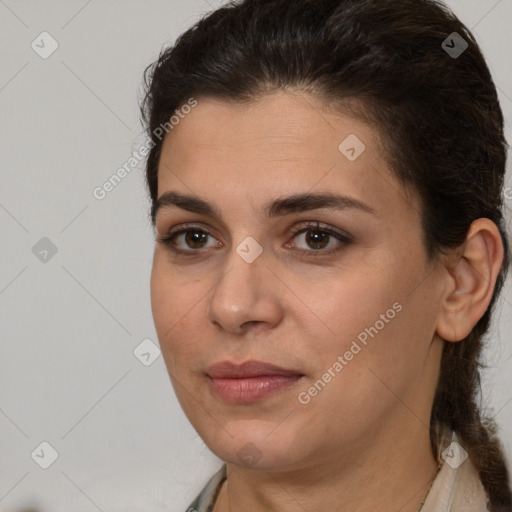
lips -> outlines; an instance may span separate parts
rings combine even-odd
[[[208,368],[206,373],[209,378],[209,388],[213,395],[228,403],[237,404],[249,404],[273,396],[278,392],[293,388],[305,376],[296,370],[285,369],[275,365],[259,361],[249,361],[239,365],[228,361],[224,361],[213,365]]]
[[[285,376],[289,377],[296,376],[303,376],[300,372],[294,370],[286,369],[280,367],[272,364],[259,361],[248,361],[242,364],[238,365],[229,361],[222,361],[224,362],[217,363],[209,367],[206,372],[209,377],[221,379],[240,379],[264,376]]]

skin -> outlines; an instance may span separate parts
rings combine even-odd
[[[212,235],[201,244],[180,236],[174,240],[177,247],[195,254],[190,258],[156,242],[151,279],[151,301],[154,321],[165,362],[182,409],[209,449],[227,464],[228,477],[216,501],[215,512],[238,511],[376,511],[415,512],[438,468],[430,446],[428,427],[444,339],[454,343],[464,338],[487,309],[504,253],[497,227],[485,218],[473,222],[465,245],[434,264],[428,261],[423,244],[418,197],[398,184],[387,163],[377,129],[358,120],[331,110],[317,98],[297,91],[279,91],[244,105],[208,98],[198,98],[198,104],[164,139],[158,174],[158,197],[169,190],[199,197],[220,210],[221,218],[192,212],[173,206],[162,207],[156,215],[156,235],[162,237],[188,223]],[[254,403],[229,404],[211,394],[205,370],[213,363],[229,360],[239,363],[252,359],[264,361],[305,374],[299,383]],[[272,200],[296,193],[341,193],[364,202],[374,210],[374,215],[355,208],[336,210],[326,208],[266,218],[262,207]],[[350,347],[357,335],[377,322],[398,301],[402,309],[305,405],[298,400]],[[337,148],[349,134],[356,134],[367,148],[355,161],[349,161]],[[254,262],[248,264],[235,250],[250,235],[264,250]],[[342,243],[332,236],[308,243],[307,235],[323,233],[322,228],[343,231],[351,235],[351,243]],[[256,461],[245,463],[236,453],[250,442]],[[321,227],[293,235],[308,221],[319,222]],[[340,250],[331,255],[318,255],[336,247]]]

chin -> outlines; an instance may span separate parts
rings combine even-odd
[[[285,429],[280,427],[276,423],[257,420],[240,420],[226,425],[226,431],[217,425],[217,432],[213,435],[201,436],[210,450],[222,461],[249,469],[272,470],[289,466],[292,462],[291,455],[296,454],[297,446],[303,446],[304,441],[298,443],[293,440],[297,438]]]

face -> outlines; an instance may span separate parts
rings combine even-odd
[[[419,200],[400,186],[390,171],[375,127],[331,111],[315,97],[280,91],[243,106],[209,98],[198,99],[198,103],[164,139],[158,173],[159,206],[156,216],[156,235],[167,242],[156,242],[151,279],[152,311],[162,353],[178,399],[188,419],[210,449],[223,461],[273,469],[324,465],[331,459],[358,453],[386,435],[428,422],[440,355],[435,332],[441,286],[436,269],[429,266],[422,241]],[[286,371],[255,367],[253,373],[213,374],[212,365],[227,361],[237,365],[250,361],[269,363]]]

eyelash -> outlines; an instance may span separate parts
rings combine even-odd
[[[326,234],[335,238],[342,243],[334,248],[327,250],[310,250],[298,249],[299,255],[311,258],[325,257],[338,252],[344,248],[344,246],[349,245],[353,240],[350,236],[327,228],[323,228],[317,223],[308,223],[293,231],[292,238],[305,232],[312,231]],[[165,237],[157,236],[156,241],[166,246],[175,253],[189,257],[195,257],[199,256],[203,249],[193,249],[187,250],[179,249],[175,246],[174,241],[179,235],[191,232],[196,232],[212,236],[208,231],[193,225],[185,225],[180,229],[170,233]]]

